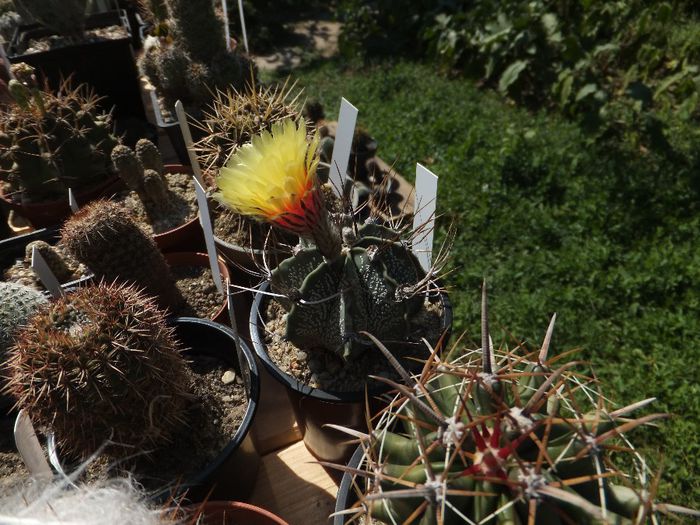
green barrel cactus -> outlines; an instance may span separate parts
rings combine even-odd
[[[26,323],[33,313],[41,306],[48,302],[45,296],[40,292],[22,284],[0,281],[0,363],[5,362],[5,355],[7,350],[12,343],[13,337],[17,329]]]
[[[168,443],[185,422],[189,385],[182,356],[172,328],[166,325],[164,312],[158,309],[154,301],[132,287],[112,284],[80,288],[53,302],[17,334],[7,365],[9,380],[6,390],[17,400],[17,407],[26,409],[36,427],[53,430],[63,452],[80,459],[89,456],[108,440],[111,444],[106,451],[116,457],[130,456],[139,451]]]
[[[110,153],[118,141],[112,134],[112,121],[110,115],[98,111],[96,96],[86,93],[84,85],[71,89],[66,82],[56,94],[28,87],[13,79],[10,83],[11,92],[17,104],[0,113],[0,179],[9,183],[14,198],[24,203],[38,202],[66,198],[69,186],[75,192],[89,188],[103,181],[111,175]]]
[[[625,433],[667,416],[661,413],[632,418],[631,414],[651,404],[652,398],[622,408],[611,408],[595,379],[575,370],[580,363],[548,357],[554,317],[539,352],[494,350],[489,337],[485,290],[482,305],[482,348],[468,352],[456,347],[441,360],[437,351],[417,376],[411,376],[379,345],[404,379],[404,385],[383,379],[400,392],[380,415],[370,435],[347,431],[361,440],[367,457],[364,469],[337,467],[365,478],[358,504],[346,513],[363,515],[373,523],[434,525],[451,524],[627,524],[656,523],[654,515],[671,511],[699,517],[699,512],[652,501],[649,470],[642,456],[634,450]]]

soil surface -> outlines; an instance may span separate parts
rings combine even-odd
[[[285,312],[281,305],[273,299],[268,301],[264,308],[265,322],[265,331],[264,338],[270,358],[281,370],[308,386],[334,392],[363,392],[369,375],[381,376],[400,381],[400,377],[379,350],[370,348],[355,359],[346,361],[334,353],[322,348],[299,348],[285,339],[286,323]],[[443,309],[440,304],[426,301],[423,309],[414,320],[415,332],[410,339],[417,342],[398,345],[387,345],[406,369],[416,368],[416,359],[424,360],[430,355],[425,343],[419,342],[422,336],[434,344],[441,336],[441,321]],[[369,386],[379,387],[379,383],[375,382]]]
[[[183,316],[192,316],[207,319],[211,319],[223,305],[224,299],[219,293],[213,280],[212,273],[209,268],[201,266],[191,265],[193,266],[172,266],[171,271],[176,281],[176,285],[188,304],[177,314]]]
[[[150,201],[143,201],[136,192],[125,192],[121,197],[122,202],[136,222],[149,234],[159,234],[178,227],[184,224],[197,216],[198,210],[194,183],[191,175],[179,173],[166,173],[164,176],[168,186],[168,202],[157,204]]]
[[[15,447],[13,435],[13,430],[15,417],[9,416],[0,417],[0,494],[6,494],[13,487],[26,480],[29,474],[20,456]]]
[[[77,44],[75,40],[61,35],[51,35],[53,36],[36,39],[30,39],[25,49],[20,49],[19,52],[25,54],[36,53],[69,46]],[[85,31],[85,37],[83,41],[79,42],[80,44],[98,42],[108,40],[116,40],[122,38],[128,38],[129,36],[125,28],[118,25],[114,25]]]

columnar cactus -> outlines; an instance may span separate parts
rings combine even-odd
[[[53,302],[18,333],[7,367],[10,379],[6,390],[17,399],[17,406],[26,410],[36,426],[53,430],[63,452],[79,457],[85,457],[93,453],[106,441],[113,443],[107,451],[116,456],[130,456],[142,449],[167,443],[185,420],[189,386],[185,371],[185,364],[172,330],[165,323],[165,314],[156,308],[155,302],[133,288],[120,285],[100,285],[79,289]]]
[[[146,139],[139,139],[135,151],[125,145],[118,145],[112,150],[111,157],[114,169],[130,190],[136,192],[143,202],[149,201],[161,207],[166,207],[165,202],[168,198],[167,184],[163,177],[163,164],[161,155],[155,145]]]
[[[548,356],[554,321],[553,317],[540,350],[535,354],[493,350],[489,338],[485,289],[482,301],[482,347],[478,350],[465,352],[456,348],[442,361],[434,354],[418,376],[411,376],[385,351],[404,379],[404,386],[385,379],[400,392],[382,415],[369,436],[352,431],[362,442],[368,456],[366,469],[350,471],[365,477],[366,487],[355,510],[380,523],[457,524],[600,524],[605,523],[634,524],[651,522],[650,515],[671,510],[700,517],[696,511],[655,503],[650,499],[647,466],[625,436],[626,432],[668,416],[662,413],[635,418],[630,415],[652,403],[652,398],[618,409],[610,409],[595,380],[575,371],[578,361],[564,363]],[[618,470],[631,464],[631,472]]]
[[[213,3],[207,0],[167,0],[168,10],[174,26],[173,36],[177,44],[184,47],[195,61],[207,62],[216,56],[226,52],[226,46],[224,35],[223,21],[216,15]]]
[[[10,84],[11,93],[17,104],[0,114],[0,178],[10,183],[13,191],[24,203],[63,198],[67,195],[67,187],[79,191],[100,182],[110,175],[110,153],[117,142],[112,133],[111,115],[97,112],[97,97],[85,93],[84,85],[72,90],[66,82],[56,94],[40,91],[13,80]]]
[[[300,236],[307,244],[273,270],[270,276],[272,289],[286,310],[286,337],[297,346],[322,348],[338,353],[346,360],[374,344],[363,332],[369,332],[382,339],[396,342],[407,341],[416,327],[412,325],[412,319],[421,308],[433,274],[426,274],[398,232],[370,221],[360,226],[353,223],[351,214],[337,216],[328,212],[323,191],[316,177],[318,136],[308,143],[305,122],[288,119],[272,125],[272,130],[253,137],[252,143],[240,147],[220,171],[217,184],[220,190],[215,197],[238,213],[263,219]]]
[[[42,25],[54,31],[59,34],[74,38],[79,40],[83,38],[84,29],[87,4],[87,0],[13,0],[18,12],[30,15],[30,19],[34,19]]]
[[[150,141],[148,139],[142,138],[137,141],[135,149],[136,154],[144,169],[148,169],[156,171],[158,174],[163,175],[164,166],[161,154],[157,147]]]
[[[87,266],[95,275],[98,280],[134,284],[143,289],[149,295],[156,297],[160,306],[175,311],[181,306],[184,300],[176,286],[168,265],[152,238],[142,231],[119,204],[108,201],[97,201],[84,207],[67,221],[62,230],[62,243],[75,258]]]

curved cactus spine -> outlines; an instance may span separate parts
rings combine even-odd
[[[555,320],[553,316],[540,351],[521,355],[505,350],[491,350],[486,297],[484,286],[482,300],[482,344],[479,350],[465,351],[456,347],[441,361],[436,354],[426,362],[422,372],[410,380],[411,388],[385,380],[399,392],[368,435],[348,430],[348,434],[360,439],[366,452],[366,467],[358,470],[335,466],[365,478],[357,513],[385,524],[410,523],[437,525],[463,523],[496,524],[630,524],[656,523],[655,514],[670,511],[698,517],[700,513],[689,509],[654,503],[650,490],[647,465],[641,455],[634,450],[625,433],[668,416],[662,412],[634,418],[631,414],[649,405],[651,398],[616,410],[610,409],[595,380],[575,371],[576,361],[554,366],[555,359],[547,359]],[[632,472],[621,473],[610,458],[610,452],[628,455]]]

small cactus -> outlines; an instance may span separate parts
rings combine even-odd
[[[6,390],[17,399],[17,406],[26,410],[36,426],[53,430],[64,453],[83,458],[93,453],[105,442],[113,443],[106,451],[117,457],[129,456],[143,449],[167,443],[184,423],[189,386],[185,374],[185,364],[172,330],[166,326],[164,313],[156,308],[155,302],[132,287],[120,285],[100,285],[79,289],[53,302],[18,333],[7,367],[10,378]]]
[[[20,284],[0,281],[0,363],[5,362],[5,355],[7,350],[11,344],[15,333],[18,328],[25,324],[31,315],[42,305],[47,304],[47,299],[42,293],[31,288]]]
[[[145,139],[140,139],[137,145],[136,151],[124,145],[116,146],[112,152],[112,160],[114,168],[130,190],[136,193],[147,211],[164,211],[173,205],[173,199],[163,174],[163,166],[160,154],[156,147],[149,141]]]
[[[148,169],[156,171],[160,175],[162,176],[164,172],[163,162],[161,154],[157,147],[150,141],[147,139],[143,138],[138,140],[135,149],[136,155],[140,161],[144,169]]]
[[[534,354],[492,349],[484,289],[482,301],[482,328],[481,349],[466,352],[456,346],[442,361],[436,351],[418,376],[410,376],[378,342],[404,380],[404,385],[377,377],[400,392],[383,412],[369,435],[348,431],[361,440],[368,459],[365,470],[347,470],[365,477],[356,512],[374,523],[468,524],[632,524],[657,523],[650,515],[671,511],[699,517],[699,512],[653,502],[648,488],[649,470],[640,454],[634,451],[625,433],[643,425],[665,418],[668,414],[652,414],[636,418],[629,416],[653,402],[653,398],[613,410],[594,379],[575,371],[578,361],[564,363],[557,358],[547,358],[555,319],[550,324],[540,350]],[[617,469],[623,465],[633,467],[628,473]]]
[[[70,280],[74,274],[74,272],[55,248],[44,241],[38,240],[27,244],[25,251],[25,260],[31,261],[33,251],[35,248],[42,257],[53,274],[60,283],[64,283]]]
[[[144,233],[134,222],[119,204],[108,201],[97,201],[84,207],[67,221],[62,230],[62,243],[73,256],[92,270],[98,280],[115,281],[137,285],[145,290],[147,294],[155,297],[161,307],[176,311],[184,301],[176,285],[167,263],[152,238]]]
[[[114,168],[129,190],[142,194],[143,190],[143,175],[144,167],[139,159],[132,149],[125,145],[116,145],[111,153],[111,158]]]

